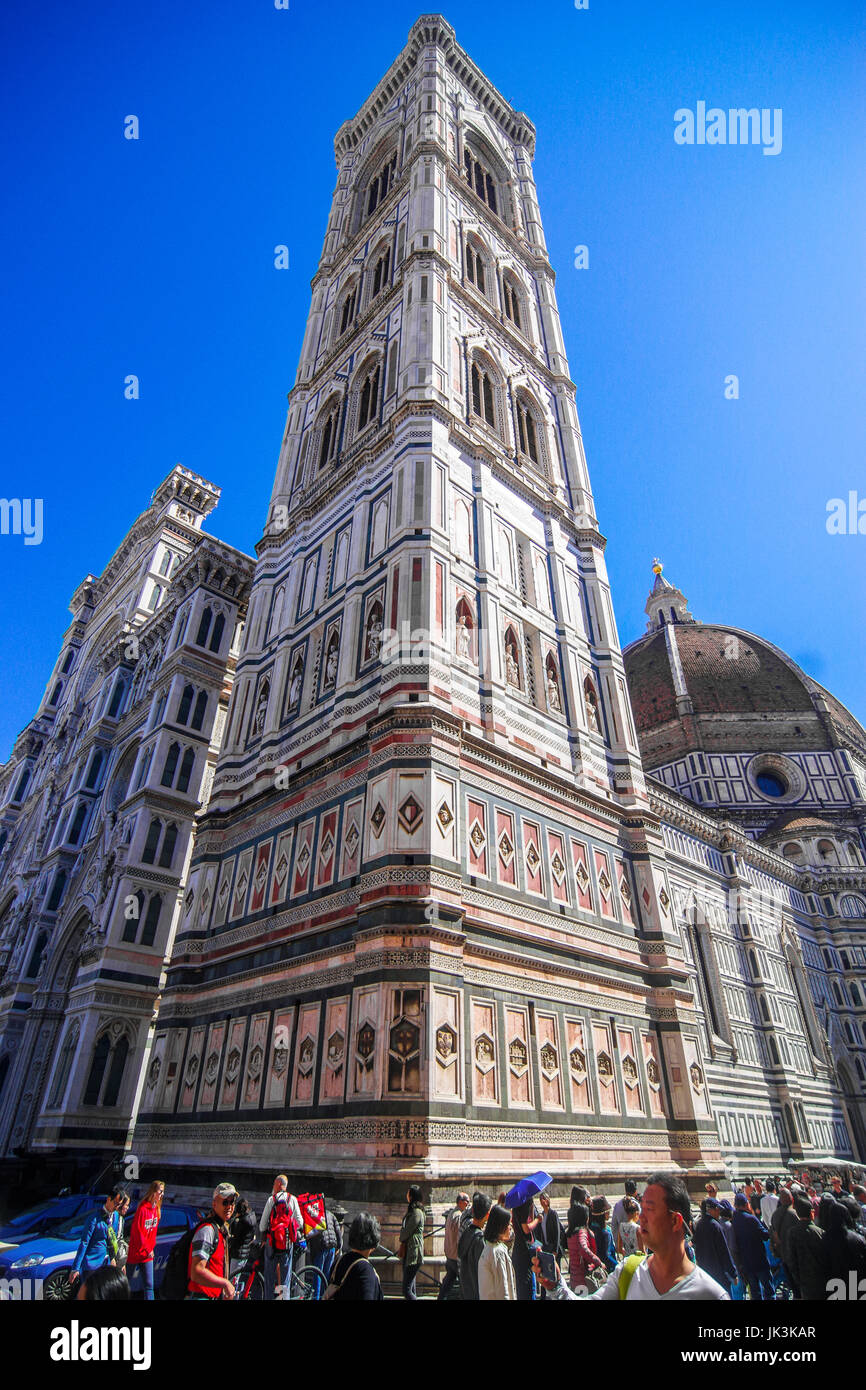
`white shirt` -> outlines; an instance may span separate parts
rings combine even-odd
[[[636,1268],[631,1280],[626,1297],[627,1301],[663,1301],[706,1300],[729,1301],[729,1294],[698,1265],[687,1277],[676,1284],[666,1294],[660,1294],[654,1284],[647,1259]],[[619,1264],[599,1291],[589,1296],[586,1301],[619,1300],[619,1276],[623,1264]],[[552,1298],[562,1300],[579,1298],[561,1281],[559,1287],[553,1291]]]
[[[779,1197],[774,1193],[766,1193],[761,1196],[760,1206],[762,1219],[768,1227],[774,1212],[779,1203]]]

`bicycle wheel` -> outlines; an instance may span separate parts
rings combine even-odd
[[[314,1266],[307,1266],[298,1273],[293,1271],[291,1281],[291,1298],[304,1301],[315,1301],[320,1300],[327,1286],[327,1282],[319,1269]]]

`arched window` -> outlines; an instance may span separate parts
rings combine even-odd
[[[201,617],[196,638],[196,645],[202,647],[206,646],[209,633],[213,617],[212,609],[208,606],[204,610]]]
[[[88,802],[80,802],[77,806],[73,814],[69,830],[66,838],[68,843],[72,845],[77,845],[79,841],[88,811]]]
[[[174,644],[175,649],[183,642],[189,622],[191,607],[186,609],[178,620],[177,633]]]
[[[126,687],[124,677],[118,676],[115,683],[106,715],[110,718],[114,718],[118,717],[121,707]]]
[[[504,640],[504,658],[507,684],[518,689],[522,689],[519,642],[514,628],[510,625],[506,628]]]
[[[21,801],[24,797],[30,780],[32,769],[29,767],[25,767],[20,776],[15,790],[11,799],[13,801]]]
[[[338,438],[339,412],[339,404],[336,400],[332,400],[319,420],[319,441],[318,466],[320,470],[336,458]]]
[[[57,910],[61,902],[66,883],[67,876],[65,870],[61,869],[55,876],[49,897],[46,903],[46,911],[52,912]]]
[[[503,296],[505,317],[520,331],[526,332],[526,316],[523,304],[523,296],[515,279],[507,273],[503,277]]]
[[[88,1106],[98,1104],[100,1092],[102,1088],[103,1080],[111,1049],[110,1038],[106,1032],[98,1040],[94,1049],[91,1065],[82,1100],[82,1104]]]
[[[62,1103],[66,1090],[73,1059],[77,1047],[80,1034],[79,1022],[75,1021],[69,1027],[62,1045],[56,1074],[49,1102],[49,1107],[57,1107]]]
[[[85,785],[85,789],[94,789],[98,784],[106,756],[105,750],[96,749],[91,758],[90,765]]]
[[[855,1057],[855,1065],[859,1079],[863,1082],[866,1081],[866,1072],[864,1069],[863,1063],[859,1057]]]
[[[497,429],[497,416],[496,407],[497,385],[491,369],[484,361],[475,359],[472,363],[470,375],[472,413],[493,429]]]
[[[55,685],[49,700],[49,705],[56,705],[59,701],[63,688],[63,682],[58,681]]]
[[[802,847],[798,842],[788,842],[783,847],[783,856],[788,860],[801,866],[804,862],[804,855]]]
[[[340,324],[339,335],[342,336],[352,324],[354,320],[357,300],[357,284],[353,284],[352,288],[346,293],[343,299],[340,315]]]
[[[517,440],[519,452],[530,459],[537,467],[541,467],[542,461],[540,442],[542,431],[540,413],[528,394],[522,391],[517,391],[515,401],[517,424]]]
[[[171,868],[178,832],[176,825],[171,824],[166,828],[159,860],[159,867],[166,868]]]
[[[366,203],[366,217],[370,216],[387,195],[393,184],[396,173],[397,156],[396,151],[385,159],[371,179],[367,186]]]
[[[162,560],[159,571],[160,576],[165,577],[169,576],[174,561],[176,557],[170,550],[166,549],[165,553]]]
[[[475,661],[475,627],[471,607],[465,599],[461,598],[456,606],[455,621],[456,655],[464,660]]]
[[[852,1003],[855,1007],[862,1007],[862,999],[860,989],[857,983],[852,981],[849,985],[849,992],[851,997]]]
[[[111,1059],[108,1076],[102,1101],[102,1106],[109,1107],[117,1106],[129,1049],[128,1039],[122,1035],[116,1042]]]
[[[162,897],[158,894],[153,894],[150,898],[144,918],[141,939],[141,944],[145,946],[153,946],[159,922],[162,906]]]
[[[859,896],[851,894],[845,894],[840,899],[839,905],[841,915],[848,918],[857,918],[866,916],[866,904]]]
[[[143,889],[139,889],[133,896],[135,903],[135,908],[131,915],[127,916],[125,911],[124,926],[122,936],[122,941],[134,943],[137,939],[138,929],[143,917],[145,909],[146,895]],[[128,904],[128,908],[132,908],[133,904]]]
[[[223,635],[225,627],[225,617],[223,613],[218,613],[216,617],[209,647],[210,651],[215,654],[219,652],[222,642]]]
[[[375,419],[378,412],[378,403],[380,376],[380,365],[378,361],[369,367],[362,379],[359,391],[358,420],[357,428],[359,432]]]
[[[494,179],[486,164],[468,143],[464,145],[464,166],[468,183],[493,212],[498,215],[498,202],[496,186]]]
[[[35,978],[39,971],[48,941],[48,934],[42,931],[38,936],[34,945],[26,972],[26,978]]]
[[[837,981],[833,981],[833,989],[836,1001],[840,1006],[844,1006],[844,1002],[841,991],[841,987]]]
[[[477,243],[471,237],[466,243],[466,274],[467,280],[486,296],[487,290],[486,259]]]
[[[770,1015],[766,999],[763,995],[759,995],[760,1010],[763,1021],[769,1023],[770,1021]]]
[[[201,691],[198,695],[191,724],[192,729],[198,731],[202,729],[208,701],[208,696],[206,691]]]
[[[772,1034],[768,1034],[768,1039],[770,1055],[772,1063],[777,1067],[781,1065],[778,1049],[775,1038]]]
[[[177,721],[179,724],[186,725],[189,719],[192,703],[194,696],[194,690],[193,685],[189,684],[184,687],[179,704],[177,714]]]
[[[861,854],[857,846],[852,842],[848,842],[846,848],[849,861],[853,865],[859,866],[863,863]]]
[[[178,742],[174,742],[170,745],[165,759],[163,771],[161,779],[161,785],[167,787],[172,787],[174,782],[178,761],[180,754],[180,746]]]
[[[72,647],[67,653],[60,674],[65,675],[69,673],[73,667],[76,655],[76,650]]]
[[[142,862],[152,864],[154,863],[162,829],[162,822],[156,818],[152,818],[150,824],[142,854]]]
[[[388,283],[390,268],[390,258],[391,254],[390,247],[386,247],[384,251],[380,254],[374,265],[371,295],[371,299],[376,298],[381,291],[385,289]]]
[[[187,793],[189,788],[190,781],[195,760],[195,754],[193,749],[188,748],[184,753],[181,763],[176,790],[181,793]]]
[[[817,842],[817,850],[823,862],[835,864],[839,862],[835,845],[829,840],[824,839]]]

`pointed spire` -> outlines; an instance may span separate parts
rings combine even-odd
[[[695,622],[688,608],[688,602],[683,593],[663,576],[663,562],[657,556],[653,562],[652,569],[655,579],[646,604],[645,611],[649,618],[647,632],[656,631],[666,624]]]

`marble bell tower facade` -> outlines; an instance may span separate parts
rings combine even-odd
[[[424,16],[364,106],[335,136],[338,175],[258,562],[224,743],[196,849],[144,1084],[134,1148],[143,1160],[192,1185],[215,1172],[290,1173],[290,1183],[389,1205],[415,1180],[432,1189],[477,1181],[493,1189],[542,1166],[564,1181],[673,1168],[696,1177],[722,1167],[661,833],[644,781],[605,565],[533,175],[534,125],[500,96],[439,16]]]

